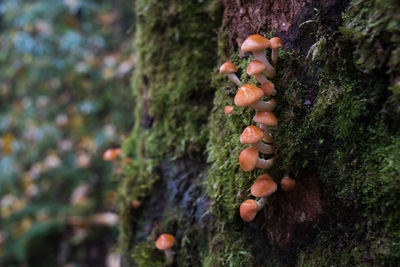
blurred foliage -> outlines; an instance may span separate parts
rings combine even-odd
[[[115,234],[116,214],[113,205],[115,182],[110,178],[114,170],[116,179],[121,171],[120,162],[105,163],[101,155],[107,147],[118,147],[124,135],[132,127],[132,101],[129,85],[129,77],[134,66],[129,31],[133,21],[132,1],[120,0],[109,2],[89,0],[38,0],[32,1],[6,0],[0,2],[0,245],[0,266],[60,266],[69,263],[83,262],[91,266],[104,265],[109,247]]]

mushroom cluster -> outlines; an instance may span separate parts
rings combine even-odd
[[[239,154],[239,164],[243,171],[250,172],[256,168],[265,169],[271,168],[274,162],[274,157],[276,150],[273,145],[273,137],[268,128],[278,125],[275,115],[271,112],[276,108],[276,103],[275,99],[271,98],[267,101],[263,100],[264,97],[269,97],[277,95],[274,84],[267,78],[274,78],[276,74],[275,68],[278,60],[278,49],[283,47],[282,41],[279,37],[275,37],[269,40],[257,34],[249,37],[244,41],[241,47],[242,52],[252,52],[255,60],[251,61],[247,68],[247,74],[255,77],[260,84],[260,87],[250,84],[243,84],[235,73],[239,70],[232,62],[225,62],[220,68],[220,73],[226,73],[229,79],[239,87],[234,99],[235,106],[243,107],[252,106],[257,112],[252,120],[258,125],[251,125],[246,127],[240,137],[240,143],[252,146],[245,149]],[[277,185],[269,174],[264,174],[258,177],[251,188],[251,194],[258,199],[257,201],[250,199],[243,202],[240,206],[240,216],[244,221],[249,222],[254,219],[258,211],[264,207],[266,198],[272,194],[277,190]],[[295,185],[294,180],[287,175],[281,180],[281,186],[283,190],[288,191],[293,190]],[[272,65],[268,60],[265,53],[268,48],[272,49],[271,57]],[[233,106],[226,106],[224,110],[225,114],[232,114],[233,110]],[[268,160],[260,156],[260,152],[269,156]]]

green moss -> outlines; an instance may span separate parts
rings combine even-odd
[[[213,95],[213,91],[210,85],[210,73],[214,65],[216,44],[217,40],[213,33],[217,22],[213,19],[218,6],[212,1],[184,1],[174,0],[164,1],[146,0],[144,1],[135,1],[136,18],[135,51],[137,58],[132,85],[135,99],[135,124],[130,137],[126,141],[123,148],[125,154],[132,159],[130,163],[124,165],[125,178],[121,182],[119,188],[119,199],[121,214],[121,232],[119,246],[122,252],[127,254],[135,241],[136,227],[142,227],[144,222],[135,216],[130,206],[132,199],[145,199],[154,189],[155,185],[160,178],[160,170],[162,163],[166,159],[173,161],[182,157],[197,157],[204,151],[207,140],[205,129]],[[150,243],[140,243],[134,246],[133,258],[140,266],[149,266],[154,244]],[[163,219],[164,229],[170,229],[182,215],[166,210]],[[187,260],[184,251],[176,256],[183,261]],[[150,214],[144,212],[139,215],[145,220]]]
[[[164,266],[165,261],[165,257],[164,253],[156,249],[155,248],[153,239],[149,238],[149,239],[143,242],[138,243],[133,249],[131,255],[138,267],[160,267]]]
[[[400,55],[400,49],[399,45],[400,39],[400,17],[398,13],[399,3],[395,0],[365,0],[361,1],[352,1],[351,6],[344,15],[344,25],[340,29],[345,36],[356,43],[356,48],[354,52],[355,62],[358,67],[363,71],[369,71],[379,69],[383,67],[387,68],[387,73],[394,73],[399,71]]]

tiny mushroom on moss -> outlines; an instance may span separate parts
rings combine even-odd
[[[251,193],[254,197],[261,198],[266,197],[274,193],[277,189],[277,185],[273,180],[271,176],[267,174],[264,174],[259,176],[253,184],[251,188]]]
[[[274,147],[271,145],[266,144],[262,142],[263,136],[264,138],[264,133],[259,127],[255,126],[249,126],[244,129],[244,130],[240,137],[240,142],[243,144],[251,144],[256,146],[259,150],[260,151],[265,154],[273,154],[274,152]]]
[[[240,154],[239,159],[239,163],[242,169],[246,172],[252,171],[255,168],[267,169],[271,167],[273,163],[274,159],[275,158],[271,158],[267,160],[259,158],[259,152],[257,148],[255,147],[251,147],[243,150]]]
[[[229,62],[226,62],[220,67],[219,72],[221,73],[225,73],[227,74],[229,79],[238,86],[240,87],[241,86],[241,82],[240,80],[235,73],[237,72],[237,68],[233,63]]]
[[[266,82],[261,85],[261,89],[264,91],[264,95],[267,96],[275,96],[277,92],[276,91],[273,83],[269,81]]]
[[[256,60],[252,60],[254,61],[251,61],[247,68],[247,74],[251,76],[255,76],[258,81],[262,84],[268,82],[268,79],[261,73],[263,72],[267,69],[266,68],[265,64],[260,61]]]
[[[278,49],[283,47],[283,44],[280,38],[278,37],[274,37],[270,39],[270,46],[272,50],[272,54],[271,57],[273,65],[276,66],[278,58]]]
[[[276,72],[273,66],[270,64],[265,55],[265,50],[270,47],[270,44],[268,39],[261,36],[257,34],[258,35],[252,35],[247,38],[243,43],[240,49],[244,52],[252,52],[256,60],[258,60],[265,64],[266,68],[266,73],[268,77],[272,78],[275,76]]]
[[[136,199],[132,201],[131,204],[134,209],[136,209],[140,207],[141,206],[141,202],[138,200]]]
[[[225,115],[228,115],[233,113],[234,107],[229,105],[227,106],[225,106],[224,111]]]
[[[292,191],[295,187],[296,183],[294,179],[288,176],[285,176],[281,181],[281,186],[284,191]]]
[[[174,259],[173,252],[171,248],[175,243],[175,239],[173,235],[164,233],[159,236],[155,243],[156,248],[160,250],[163,250],[166,256],[166,265],[169,265],[173,263]]]
[[[272,99],[268,101],[264,101],[260,100],[264,95],[264,91],[258,87],[255,86],[250,84],[246,84],[242,86],[241,86],[237,93],[236,93],[234,101],[236,106],[240,107],[251,106],[257,110],[260,111],[273,111],[276,105],[276,100]]]
[[[258,206],[256,201],[251,199],[249,199],[245,201],[240,205],[240,210],[239,208],[241,218],[246,222],[249,222],[253,220],[256,216],[258,210]]]
[[[119,148],[115,149],[107,149],[103,154],[103,160],[107,161],[111,161],[117,158],[121,153],[121,149]]]
[[[260,127],[264,132],[264,136],[263,140],[268,143],[271,143],[273,140],[273,138],[270,132],[269,131],[269,126],[276,126],[277,124],[277,120],[275,116],[272,112],[268,111],[261,111],[263,112],[258,112],[253,118],[254,121],[258,123],[259,123]]]

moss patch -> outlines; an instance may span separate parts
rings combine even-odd
[[[130,207],[131,200],[138,199],[145,203],[152,202],[151,193],[163,196],[160,187],[179,186],[183,184],[180,179],[176,181],[174,179],[186,174],[179,171],[176,177],[166,177],[166,172],[174,173],[172,166],[187,159],[201,158],[207,141],[207,134],[205,128],[213,96],[213,90],[210,85],[210,73],[215,64],[215,52],[217,39],[214,33],[217,21],[213,16],[216,14],[213,9],[219,7],[211,5],[211,1],[178,1],[174,0],[164,1],[147,0],[135,2],[136,18],[136,54],[137,58],[132,86],[135,99],[135,124],[131,135],[126,141],[123,148],[125,154],[133,159],[124,166],[125,177],[121,182],[119,190],[119,200],[122,219],[121,223],[120,250],[126,255],[131,255],[139,266],[157,266],[158,261],[153,261],[154,246],[150,239],[142,240],[147,236],[155,238],[157,234],[168,231],[179,236],[181,244],[177,245],[181,250],[177,255],[178,261],[189,262],[194,261],[187,257],[197,242],[190,246],[189,241],[194,239],[194,228],[188,229],[188,223],[184,218],[185,214],[176,207],[171,207],[182,197],[178,194],[165,199],[164,203],[143,204],[137,211]],[[202,176],[196,176],[199,180],[192,180],[193,184],[200,183]],[[144,233],[148,224],[154,228]],[[178,232],[177,226],[186,230]],[[156,226],[160,220],[164,223]],[[150,212],[158,213],[158,217]],[[182,167],[176,166],[177,171]],[[151,205],[159,207],[155,209]]]

